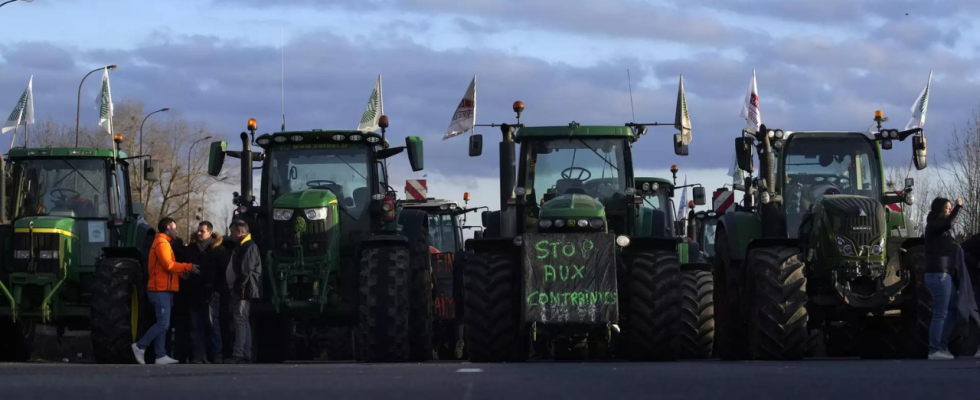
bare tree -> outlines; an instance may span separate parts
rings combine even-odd
[[[911,177],[915,179],[915,183],[912,192],[916,201],[911,206],[903,204],[901,206],[909,224],[907,228],[909,236],[921,237],[924,233],[926,219],[929,209],[929,205],[934,195],[935,189],[929,178],[927,180],[925,170],[921,173],[914,169],[910,169],[905,166],[895,166],[888,168],[886,174],[886,188],[890,191],[900,191],[904,190],[905,177]]]
[[[963,128],[954,128],[946,149],[947,162],[940,166],[941,173],[937,174],[938,180],[939,193],[951,199],[962,197],[966,205],[960,213],[957,223],[960,232],[975,234],[980,232],[980,204],[980,106],[977,107]]]

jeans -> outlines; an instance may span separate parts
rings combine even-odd
[[[173,292],[157,292],[151,291],[147,293],[149,302],[154,310],[156,318],[154,325],[147,330],[141,339],[137,343],[137,345],[142,351],[152,345],[156,358],[161,358],[166,356],[165,342],[170,322],[171,312],[173,305]]]
[[[208,308],[210,323],[210,353],[212,357],[212,360],[220,359],[223,355],[223,345],[221,319],[220,317],[221,309],[220,295],[218,293],[214,293]]]
[[[956,322],[956,306],[952,277],[946,273],[925,273],[925,283],[932,295],[932,319],[929,330],[929,349],[930,353],[947,350],[948,342]]]
[[[212,327],[211,313],[210,304],[192,306],[190,312],[190,322],[191,328],[190,332],[191,348],[191,359],[195,361],[203,361],[208,347],[212,348],[212,357],[216,354],[220,355],[221,341],[220,334],[216,337]],[[215,348],[219,349],[219,353],[213,352]]]
[[[234,322],[235,332],[235,340],[233,350],[233,357],[249,360],[251,359],[252,337],[249,319],[250,303],[250,299],[242,299],[240,295],[236,294],[232,294],[232,300],[231,305]]]

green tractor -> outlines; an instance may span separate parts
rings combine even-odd
[[[264,134],[255,139],[256,124],[252,118],[247,125],[254,141],[265,152],[253,152],[248,133],[241,133],[242,151],[228,151],[226,141],[213,142],[210,149],[209,174],[219,175],[226,155],[241,159],[241,192],[235,194],[236,216],[248,222],[252,236],[263,253],[263,297],[256,307],[258,321],[255,341],[257,361],[276,363],[289,359],[312,359],[326,350],[328,358],[337,359],[353,353],[361,361],[419,361],[431,358],[433,304],[427,215],[422,211],[403,209],[396,201],[397,192],[388,184],[387,159],[407,149],[412,171],[423,170],[423,150],[421,138],[408,136],[404,147],[389,147],[385,137],[389,118],[380,116],[381,133],[314,130]],[[252,196],[252,171],[255,160],[261,162],[259,197]]]
[[[464,316],[466,347],[473,362],[526,361],[531,355],[564,359],[604,358],[612,354],[639,360],[671,360],[676,358],[680,264],[676,238],[638,235],[637,214],[643,200],[635,195],[631,147],[647,130],[645,125],[607,126],[584,126],[574,122],[566,126],[525,127],[519,123],[524,104],[516,101],[517,125],[499,125],[504,139],[500,142],[500,211],[483,212],[484,237],[467,240],[466,247],[474,252],[465,263]],[[482,151],[482,135],[471,136],[470,156],[479,156]],[[687,145],[679,134],[674,137],[675,154],[687,155]],[[521,143],[520,157],[516,156],[516,143]]]
[[[886,206],[902,202],[912,204],[912,179],[907,179],[901,195],[886,193],[881,150],[891,149],[893,141],[912,137],[913,161],[918,170],[926,168],[926,140],[920,128],[903,131],[880,128],[884,119],[879,110],[876,114],[878,132],[792,132],[761,127],[757,133],[745,131],[735,142],[738,168],[749,173],[742,207],[719,217],[715,237],[715,303],[717,319],[717,351],[723,359],[797,360],[825,348],[828,353],[855,351],[865,358],[925,357],[930,298],[922,280],[923,239],[905,237],[906,216]],[[760,176],[752,180],[752,154],[757,147],[760,161]]]
[[[678,359],[705,359],[711,357],[713,349],[714,323],[713,298],[713,281],[710,264],[702,262],[700,245],[691,235],[681,236],[684,220],[677,222],[673,199],[675,189],[684,188],[662,178],[635,178],[635,186],[638,198],[643,198],[637,214],[637,236],[645,236],[682,239],[677,243],[677,251],[680,264],[680,302],[678,306],[679,318],[679,326],[676,346]],[[689,204],[692,210],[688,219],[687,232],[694,232],[693,205],[705,205],[703,187],[694,183],[694,198]],[[671,170],[676,179],[677,166],[672,166]]]
[[[734,210],[733,206],[737,207],[734,203],[734,191],[726,187],[722,187],[713,192],[712,201],[712,210],[698,211],[695,215],[696,225],[695,229],[697,242],[701,245],[702,259],[708,263],[713,265],[716,252],[714,240],[720,218],[729,210]]]
[[[149,321],[141,320],[140,310],[145,303],[145,257],[154,231],[143,219],[144,205],[131,202],[129,178],[130,158],[117,149],[122,137],[116,134],[113,149],[79,148],[14,148],[9,151],[7,162],[0,171],[1,220],[10,224],[0,225],[0,254],[4,254],[0,266],[0,361],[27,361],[31,354],[36,325],[43,324],[54,326],[60,335],[67,330],[90,330],[95,361],[102,363],[135,363],[130,348],[141,328],[146,328]],[[148,161],[145,180],[154,181],[159,178]]]
[[[424,211],[428,217],[428,224],[432,247],[431,262],[434,280],[434,312],[433,341],[434,355],[441,360],[464,359],[466,355],[464,344],[462,319],[463,311],[462,291],[463,287],[463,272],[461,264],[467,255],[463,246],[463,235],[466,214],[477,210],[477,208],[467,208],[449,200],[426,198],[419,200],[405,200],[401,202],[404,209]],[[468,192],[464,197],[464,202],[469,202]]]

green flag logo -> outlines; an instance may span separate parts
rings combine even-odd
[[[15,122],[22,117],[24,109],[26,109],[28,93],[26,89],[20,98],[17,103],[17,105],[8,118],[8,122],[9,121]]]
[[[378,94],[377,90],[373,90],[366,109],[362,116],[360,123],[366,123],[373,122],[377,114],[379,106],[378,101]]]

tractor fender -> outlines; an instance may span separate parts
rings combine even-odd
[[[737,211],[735,212],[727,212],[719,218],[718,223],[719,227],[724,229],[727,234],[727,243],[716,243],[715,246],[727,245],[728,253],[733,260],[743,260],[749,249],[749,243],[761,236],[761,219],[758,215],[748,212]]]
[[[646,251],[650,250],[667,251],[676,251],[677,247],[680,242],[679,238],[644,237],[643,237],[641,238],[631,238],[629,245],[623,249],[623,252],[628,253],[636,251]]]
[[[410,248],[413,246],[418,239],[423,228],[428,228],[428,216],[424,211],[408,209],[403,209],[398,216],[398,224],[400,227],[400,233],[406,237]]]
[[[513,238],[484,237],[484,238],[475,239],[477,238],[465,240],[465,250],[477,253],[488,253],[503,254],[520,252],[521,247],[514,244]]]

